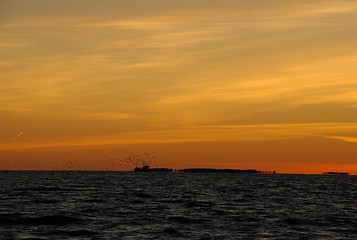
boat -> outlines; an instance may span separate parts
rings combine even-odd
[[[150,168],[150,166],[146,165],[141,168],[139,167],[135,167],[134,172],[173,172],[173,169],[169,168]]]

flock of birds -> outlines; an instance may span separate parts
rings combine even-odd
[[[145,165],[149,165],[155,167],[159,166],[163,161],[164,157],[160,156],[153,151],[150,152],[136,153],[131,152],[124,155],[121,153],[116,152],[112,153],[107,153],[104,155],[90,158],[82,157],[81,160],[68,160],[54,159],[46,163],[46,166],[38,162],[24,165],[20,162],[4,162],[0,163],[0,168],[6,170],[19,170],[23,169],[44,170],[95,170],[95,169],[108,171],[127,170],[131,170],[137,167],[141,167]]]
[[[101,170],[120,170],[124,169],[131,170],[135,167],[139,166],[140,167],[145,165],[156,166],[162,161],[163,157],[159,156],[153,150],[152,152],[136,153],[129,153],[124,157],[120,157],[119,153],[117,152],[111,154],[107,154],[101,157],[94,161],[94,163],[87,158],[85,162],[82,164],[76,161],[66,161],[63,166],[67,169],[76,169],[81,170],[90,166],[87,165],[93,165],[100,166]]]

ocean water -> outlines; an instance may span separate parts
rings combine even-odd
[[[40,172],[13,171],[0,173],[0,239],[357,239],[357,176],[291,175],[238,174],[230,173],[135,173],[113,172]]]

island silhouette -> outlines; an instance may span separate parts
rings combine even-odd
[[[188,168],[175,170],[170,168],[152,168],[151,169],[149,165],[145,165],[142,167],[136,167],[134,168],[134,172],[189,172],[198,173],[202,172],[206,173],[210,172],[219,173],[257,173],[274,174],[277,172],[275,171],[262,171],[254,169],[243,169],[245,170],[239,169],[227,169],[207,168]]]

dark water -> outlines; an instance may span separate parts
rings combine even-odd
[[[283,175],[278,175],[203,173],[128,173],[106,172],[0,172],[0,239],[357,239],[357,178],[353,176]]]

